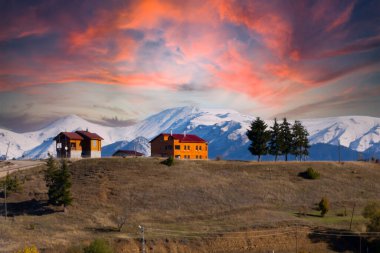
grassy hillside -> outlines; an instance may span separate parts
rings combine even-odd
[[[42,167],[18,173],[24,182],[23,192],[10,195],[8,207],[12,218],[0,221],[0,252],[10,252],[26,244],[34,244],[48,252],[57,252],[74,243],[86,243],[95,238],[103,237],[109,239],[120,252],[138,252],[140,243],[139,223],[145,226],[149,252],[265,252],[275,249],[282,252],[294,252],[296,234],[298,248],[315,252],[325,252],[339,250],[331,238],[322,238],[310,236],[309,232],[316,229],[329,230],[345,230],[349,227],[352,209],[355,203],[353,231],[365,231],[366,220],[360,215],[363,207],[369,200],[380,200],[380,165],[354,162],[340,164],[331,162],[270,162],[266,163],[227,161],[177,161],[170,167],[160,164],[161,160],[153,158],[139,158],[125,159],[85,159],[70,164],[73,185],[72,190],[74,202],[65,214],[46,205],[47,191],[44,185]],[[331,209],[325,218],[321,218],[315,208],[322,197],[327,197],[331,203]],[[307,180],[297,175],[309,167],[315,169],[322,175],[316,180]],[[356,246],[341,240],[338,244],[345,250],[354,250]],[[121,216],[127,220],[121,232],[115,231]],[[299,213],[307,213],[301,217]]]

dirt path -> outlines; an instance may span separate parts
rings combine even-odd
[[[0,164],[0,178],[5,177],[8,172],[11,173],[17,171],[24,170],[35,167],[41,165],[45,163],[44,161],[21,160],[20,160],[14,160],[10,161],[2,161]]]

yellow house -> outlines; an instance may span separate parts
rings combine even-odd
[[[84,140],[83,137],[78,134],[74,132],[60,132],[54,139],[56,142],[56,147],[57,157],[60,158],[81,158],[82,154],[82,147],[81,142]]]
[[[150,141],[151,145],[151,157],[167,157],[171,156],[178,159],[208,159],[208,143],[203,139],[195,135],[189,134],[172,134],[162,133]]]
[[[57,135],[54,139],[56,143],[57,158],[73,158],[90,157],[92,158],[97,157],[101,157],[101,140],[104,139],[95,133],[93,133],[86,131],[78,131],[74,132],[62,132]]]

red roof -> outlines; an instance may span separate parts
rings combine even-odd
[[[73,140],[83,140],[83,137],[78,134],[74,132],[62,132],[58,134],[54,139],[55,140],[59,139],[60,134],[61,135],[63,135],[67,138]]]
[[[103,140],[103,138],[98,135],[99,134],[89,132],[87,131],[76,131],[76,133],[84,137],[85,138],[99,140]]]
[[[152,141],[151,142],[159,136],[162,135],[170,136],[175,139],[181,141],[179,142],[188,143],[203,143],[207,142],[205,140],[201,138],[196,135],[190,134],[173,134],[163,133],[152,139]]]
[[[196,135],[188,134],[172,134],[172,137],[175,139],[179,140],[181,142],[190,142],[203,143],[207,142],[205,140],[201,138]]]

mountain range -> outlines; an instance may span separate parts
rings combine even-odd
[[[58,119],[40,130],[23,133],[16,133],[9,130],[0,129],[0,156],[5,154],[9,143],[8,158],[25,159],[33,159],[46,158],[48,153],[55,154],[55,144],[53,138],[61,131],[87,130],[91,132],[95,132],[104,138],[102,145],[102,156],[109,156],[118,149],[126,149],[138,151],[150,156],[150,146],[149,141],[161,132],[186,133],[195,134],[209,142],[209,158],[220,157],[224,159],[249,160],[256,159],[248,151],[249,141],[245,134],[250,124],[256,117],[242,114],[236,111],[228,109],[208,109],[188,106],[168,109],[147,118],[133,125],[122,127],[109,127],[87,121],[75,115],[69,115]],[[310,134],[309,140],[312,145],[309,160],[336,160],[340,153],[342,160],[355,160],[359,158],[380,156],[380,118],[361,116],[343,116],[337,117],[310,119],[300,119]],[[273,120],[265,120],[269,127],[273,124]],[[263,158],[271,161],[272,157],[268,156]]]

